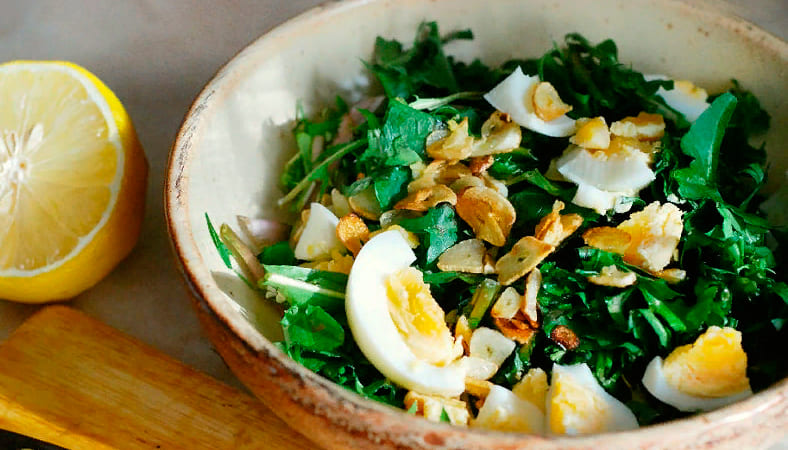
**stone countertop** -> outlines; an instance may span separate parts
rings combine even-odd
[[[145,223],[139,243],[133,252],[101,283],[72,301],[71,305],[224,382],[240,386],[201,331],[171,251],[164,215],[163,189],[168,153],[184,114],[202,87],[225,62],[247,44],[276,25],[320,2],[315,0],[238,0],[219,2],[191,0],[101,2],[89,1],[34,0],[23,2],[5,2],[0,20],[0,60],[27,59],[57,59],[73,61],[91,70],[112,89],[126,106],[133,119],[150,164]],[[786,40],[788,27],[788,8],[784,0],[734,0],[723,6]],[[39,307],[0,301],[0,342]]]

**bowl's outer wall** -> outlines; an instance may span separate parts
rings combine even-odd
[[[783,142],[788,138],[786,96],[788,45],[746,23],[722,15],[709,5],[691,6],[678,1],[620,0],[573,1],[569,0],[499,0],[482,4],[475,0],[380,0],[335,3],[309,12],[277,28],[241,52],[222,69],[193,104],[172,151],[166,191],[168,223],[176,252],[195,295],[243,340],[244,345],[217,337],[217,346],[241,380],[270,404],[292,405],[274,409],[290,421],[317,428],[344,426],[363,442],[378,430],[396,443],[413,445],[412,434],[423,445],[424,435],[462,435],[466,449],[470,443],[519,442],[500,434],[466,433],[390,413],[389,409],[357,399],[290,361],[269,343],[281,339],[280,309],[261,299],[224,266],[213,246],[204,218],[207,212],[215,224],[234,223],[237,214],[258,217],[282,216],[274,202],[281,194],[277,187],[278,173],[293,151],[291,129],[298,100],[309,114],[330,103],[337,92],[351,96],[366,89],[362,60],[369,60],[376,35],[409,42],[421,20],[437,20],[443,31],[472,28],[475,40],[450,44],[449,52],[466,61],[478,56],[491,65],[510,58],[538,56],[569,32],[579,31],[593,42],[610,37],[618,43],[620,60],[646,73],[661,73],[680,79],[689,79],[713,92],[726,88],[732,76],[754,92],[771,114],[773,126],[767,138],[773,180],[782,180],[788,161]],[[692,433],[693,443],[716,439],[710,432],[700,441],[699,420],[669,424],[671,432]],[[755,415],[749,414],[732,420],[730,426],[712,428],[738,434],[736,424],[744,421],[754,425]],[[771,390],[780,400],[775,406],[785,412],[785,381]],[[305,418],[290,412],[301,409],[319,418]],[[647,433],[642,431],[626,438],[645,441]],[[780,424],[784,433],[788,426],[784,413]],[[548,447],[560,441],[537,440]],[[362,420],[354,416],[361,411],[368,416]],[[341,408],[341,415],[326,404]],[[336,428],[328,434],[339,435]]]

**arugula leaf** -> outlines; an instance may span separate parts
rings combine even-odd
[[[429,209],[425,215],[421,217],[402,220],[399,225],[419,236],[422,244],[419,248],[424,247],[425,249],[423,259],[423,266],[432,266],[441,254],[458,241],[458,226],[453,207],[444,203]]]
[[[451,422],[450,418],[445,408],[442,408],[440,418],[440,422],[448,423],[452,423]]]
[[[712,199],[721,200],[717,187],[717,169],[720,145],[728,123],[734,111],[737,102],[736,97],[731,94],[727,93],[718,97],[700,116],[693,124],[681,140],[681,148],[684,153],[692,158],[689,167],[678,170],[673,173],[673,177],[678,183],[678,190],[682,197],[692,200]]]
[[[383,211],[389,210],[392,204],[406,193],[407,184],[411,179],[411,171],[407,168],[400,166],[382,169],[374,180],[374,188],[376,197]]]
[[[430,114],[414,109],[399,101],[393,100],[389,104],[382,129],[369,130],[369,146],[359,159],[368,167],[381,166],[406,166],[422,160],[425,154],[425,146],[427,135],[431,133],[436,122]]]
[[[230,258],[231,254],[229,249],[227,247],[221,240],[218,234],[213,226],[211,221],[207,213],[204,214],[211,238],[211,239],[221,258],[227,268],[232,269],[232,264]]]
[[[258,256],[258,260],[265,265],[297,265],[297,260],[295,257],[294,252],[288,241],[283,241],[264,247]]]
[[[285,298],[290,305],[315,305],[334,310],[344,308],[345,289],[347,282],[347,275],[342,273],[323,271],[294,266],[280,265],[264,265],[266,274],[259,284],[261,288],[268,287],[274,289]]]
[[[344,344],[345,334],[343,327],[327,312],[322,307],[312,304],[301,305],[294,304],[286,310],[281,321],[285,340],[288,345],[296,343],[303,349],[315,352],[331,352]]]

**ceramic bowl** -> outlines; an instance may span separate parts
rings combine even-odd
[[[224,66],[199,95],[187,115],[171,152],[166,187],[168,224],[174,248],[204,327],[231,369],[247,387],[285,421],[322,447],[465,449],[566,448],[703,448],[714,445],[749,448],[781,438],[788,427],[788,381],[783,381],[743,402],[706,414],[633,431],[576,438],[548,438],[463,428],[433,423],[359,397],[310,372],[281,353],[271,342],[281,339],[278,309],[259,297],[224,266],[211,241],[205,219],[206,212],[214,222],[236,224],[236,215],[273,218],[282,214],[276,207],[278,174],[295,148],[290,132],[299,100],[309,114],[332,102],[337,92],[349,94],[365,90],[363,60],[370,59],[376,35],[410,42],[420,21],[437,20],[443,31],[470,28],[476,35],[472,42],[451,43],[450,52],[465,60],[478,56],[491,66],[510,58],[540,55],[568,32],[580,31],[594,43],[611,36],[618,43],[621,60],[646,73],[660,73],[692,80],[712,92],[722,90],[733,76],[762,99],[775,124],[766,141],[773,162],[772,179],[780,180],[788,162],[788,152],[781,152],[788,137],[788,100],[786,96],[788,44],[746,22],[720,12],[716,3],[689,4],[670,0],[527,0],[361,0],[330,3],[292,19],[252,43]]]

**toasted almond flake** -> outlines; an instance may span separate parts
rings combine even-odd
[[[632,240],[632,236],[627,231],[612,227],[596,227],[587,230],[582,236],[586,244],[592,247],[611,252],[623,255],[627,250]]]
[[[444,139],[438,141],[428,146],[426,151],[428,155],[434,159],[442,160],[457,161],[465,159],[469,157],[473,149],[474,138],[469,135],[468,126],[468,119],[466,116],[459,125],[452,121],[449,121],[449,126],[450,134]]]
[[[521,308],[522,312],[529,323],[534,328],[539,328],[538,313],[538,304],[537,300],[539,291],[541,287],[542,281],[541,273],[538,268],[534,268],[529,274],[526,279],[525,288],[524,301]]]
[[[490,382],[469,377],[465,381],[465,392],[471,395],[482,399],[486,398],[494,384]]]
[[[511,319],[494,318],[493,321],[497,329],[506,337],[521,345],[528,345],[535,337],[537,333],[535,329],[531,327],[528,323],[515,318]]]
[[[486,187],[472,187],[462,190],[458,196],[456,207],[457,214],[471,227],[478,238],[486,241],[496,246],[504,245],[516,217],[515,210],[509,201],[494,190]]]
[[[311,261],[300,264],[299,266],[323,271],[343,273],[349,275],[351,269],[354,262],[353,256],[349,254],[342,254],[335,249],[330,252],[330,259],[317,261]]]
[[[580,119],[577,121],[578,127],[574,136],[570,137],[570,142],[581,147],[594,150],[608,149],[610,142],[610,132],[604,118],[600,116],[595,118],[587,119]]]
[[[409,245],[413,249],[417,248],[420,244],[418,237],[413,233],[396,224],[392,224],[370,233],[369,237],[370,239],[378,234],[391,230],[395,230],[399,232],[405,239]]]
[[[405,395],[404,402],[406,410],[410,410],[416,405],[415,411],[417,415],[422,416],[431,421],[440,422],[444,411],[448,417],[451,424],[456,425],[467,425],[470,419],[470,415],[466,403],[462,400],[418,393],[414,391],[410,391]]]
[[[499,366],[505,361],[515,348],[515,343],[498,331],[485,327],[480,327],[473,331],[470,341],[469,352],[469,356],[481,358],[490,361]]]
[[[483,241],[476,239],[468,239],[459,242],[448,249],[438,258],[437,267],[443,271],[454,271],[468,273],[484,273],[484,258],[486,254],[486,250]]]
[[[552,211],[541,219],[539,223],[536,225],[534,237],[542,241],[550,244],[556,246],[560,243],[563,232],[563,227],[560,218],[560,211],[566,206],[559,200],[554,202]]]
[[[479,187],[483,188],[487,186],[485,182],[482,178],[475,176],[468,176],[462,177],[452,182],[449,186],[454,192],[459,193],[467,188],[474,187]]]
[[[518,293],[515,288],[510,286],[505,289],[500,295],[493,306],[490,312],[491,316],[495,318],[508,319],[512,319],[520,309],[523,302],[523,296]]]
[[[353,212],[339,219],[337,226],[337,237],[354,256],[357,256],[364,242],[368,241],[370,232],[365,222]]]
[[[522,138],[522,131],[519,124],[515,123],[509,115],[500,111],[496,111],[484,122],[481,128],[481,138],[474,140],[473,148],[471,156],[480,156],[511,152],[520,146]]]
[[[437,184],[430,187],[421,189],[410,194],[395,204],[393,209],[403,209],[415,211],[425,211],[441,203],[447,203],[455,205],[457,201],[457,195],[447,186],[441,184]]]
[[[679,283],[685,279],[687,275],[686,271],[678,268],[672,268],[654,272],[653,274],[671,284]]]
[[[484,172],[492,166],[495,160],[493,155],[485,155],[487,156],[472,157],[469,166],[470,171],[473,175],[478,176]]]
[[[347,198],[337,189],[333,188],[330,194],[331,198],[331,206],[329,209],[338,217],[342,217],[347,215],[352,212]]]
[[[306,208],[301,210],[299,219],[296,222],[292,228],[292,232],[289,241],[291,247],[294,248],[299,241],[309,217],[311,210]]]
[[[645,112],[641,112],[635,117],[627,117],[610,125],[610,130],[614,135],[633,138],[644,141],[653,141],[661,139],[664,135],[665,128],[665,124],[663,116],[659,114],[650,114]]]
[[[507,286],[511,284],[534,269],[543,259],[553,251],[555,247],[536,238],[531,236],[527,236],[522,238],[514,245],[510,251],[497,260],[495,268],[498,275],[498,279],[501,284]]]
[[[576,334],[569,327],[562,325],[558,325],[550,332],[550,339],[557,343],[565,349],[568,350],[574,350],[580,345],[580,341]]]
[[[505,183],[492,177],[489,173],[483,172],[479,177],[484,181],[485,186],[494,190],[504,198],[508,198],[508,189]]]
[[[487,380],[494,376],[500,366],[490,361],[482,358],[471,356],[464,356],[457,361],[456,363],[465,369],[466,377],[481,380]]]
[[[637,280],[635,273],[622,271],[613,265],[603,267],[598,275],[593,275],[588,277],[588,281],[597,285],[622,288],[635,284]]]
[[[554,120],[572,110],[572,106],[567,104],[562,101],[557,91],[551,83],[543,81],[536,85],[534,89],[532,98],[534,113],[541,119],[547,122]]]

